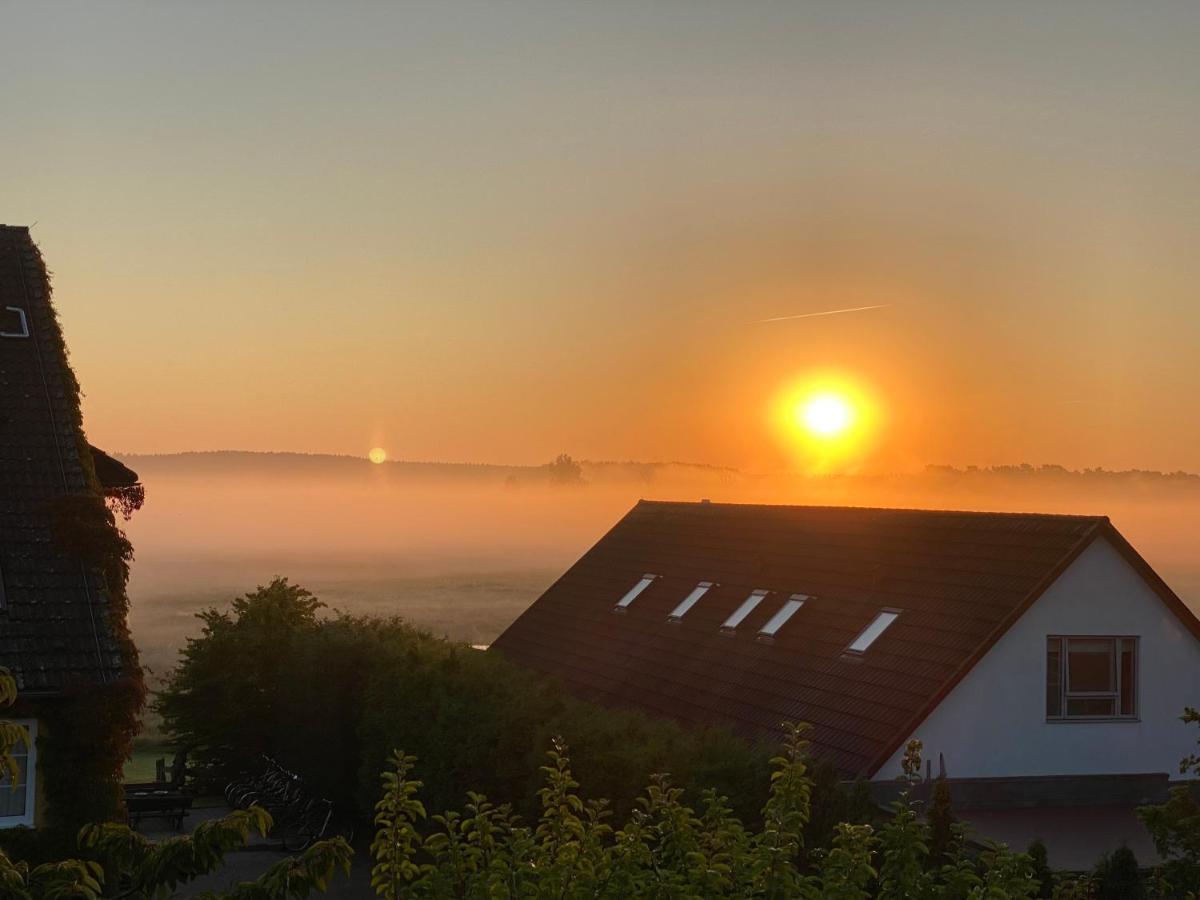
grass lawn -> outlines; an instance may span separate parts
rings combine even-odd
[[[165,758],[168,771],[173,760],[175,750],[165,745],[136,745],[130,759],[126,761],[123,773],[123,779],[125,783],[154,781],[156,773],[156,759]]]

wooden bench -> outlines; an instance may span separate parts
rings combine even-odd
[[[125,801],[129,822],[135,830],[142,820],[148,818],[164,818],[170,821],[175,830],[180,830],[192,804],[192,797],[184,790],[187,750],[182,750],[175,755],[171,769],[171,780],[165,780],[165,760],[158,760],[157,773],[159,780],[151,782],[124,784]]]
[[[156,789],[146,789],[151,785],[126,785],[125,800],[131,826],[136,830],[144,818],[166,818],[175,830],[180,830],[192,804],[192,798],[189,794],[170,788],[165,782]]]

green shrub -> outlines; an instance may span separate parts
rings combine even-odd
[[[565,745],[555,740],[543,767],[537,817],[527,826],[506,806],[495,806],[479,793],[470,793],[465,811],[429,816],[432,827],[420,832],[427,813],[419,798],[423,784],[410,776],[416,760],[397,750],[383,776],[384,792],[377,806],[373,885],[383,900],[412,897],[510,898],[514,897],[599,898],[759,898],[766,900],[912,900],[916,898],[1031,898],[1037,890],[1029,857],[994,845],[975,860],[968,858],[962,827],[953,825],[942,866],[933,865],[928,854],[929,831],[904,796],[878,831],[868,824],[837,823],[830,849],[812,854],[809,865],[803,864],[804,830],[811,817],[813,788],[801,726],[787,726],[783,751],[773,759],[766,801],[756,830],[745,827],[716,792],[706,792],[699,812],[684,800],[685,792],[664,775],[655,775],[628,817],[613,816],[606,801],[583,799]]]
[[[510,663],[500,656],[434,637],[397,620],[326,614],[312,595],[282,578],[235,601],[230,610],[202,612],[203,633],[187,643],[156,704],[173,743],[191,748],[192,777],[216,791],[241,772],[260,769],[263,753],[302,774],[315,792],[365,813],[375,805],[378,772],[387,766],[392,747],[403,746],[420,759],[415,773],[431,808],[450,808],[470,790],[511,799],[515,812],[531,815],[537,811],[543,748],[555,734],[571,743],[575,772],[588,791],[611,798],[613,811],[622,816],[634,808],[637,787],[654,772],[669,771],[686,790],[688,803],[700,804],[702,786],[732,798],[734,813],[752,822],[762,809],[770,752],[719,729],[688,729],[636,713],[607,709],[579,701],[558,685]],[[834,816],[842,818],[851,803],[832,775],[824,780],[816,807],[832,811],[819,826],[829,837]]]

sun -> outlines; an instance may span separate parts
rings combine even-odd
[[[387,459],[387,453],[382,447],[375,447],[370,450],[368,454],[368,459],[375,464],[383,464]]]
[[[835,438],[846,432],[853,424],[855,416],[851,403],[844,397],[831,393],[823,393],[812,397],[803,402],[797,410],[798,418],[805,429],[812,435],[823,438]]]
[[[874,454],[883,420],[883,409],[880,397],[860,377],[840,371],[828,370],[803,373],[782,384],[770,399],[768,411],[771,428],[780,445],[801,469],[811,473],[830,473],[855,469]]]

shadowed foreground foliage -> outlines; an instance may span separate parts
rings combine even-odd
[[[416,759],[397,750],[383,776],[384,793],[377,805],[373,885],[384,900],[415,897],[500,898],[785,898],[846,900],[936,898],[1035,898],[1040,887],[1030,858],[995,845],[977,853],[969,852],[964,828],[952,822],[937,859],[930,852],[930,830],[906,795],[894,805],[891,818],[877,830],[869,824],[838,823],[830,847],[805,855],[804,833],[811,814],[812,780],[809,776],[803,726],[790,726],[782,754],[771,760],[770,790],[757,829],[744,826],[717,791],[704,791],[698,811],[687,804],[667,775],[655,775],[628,817],[618,826],[606,800],[582,800],[564,745],[556,742],[541,770],[540,815],[534,826],[523,825],[507,803],[497,807],[479,793],[469,793],[465,810],[433,816],[430,824],[418,795],[423,785],[411,777]],[[920,768],[919,743],[913,742],[909,759],[914,773]]]
[[[243,846],[255,829],[264,836],[272,826],[271,816],[259,807],[232,813],[225,818],[202,823],[191,834],[156,842],[147,839],[124,824],[106,822],[85,825],[78,834],[76,855],[32,865],[0,849],[0,900],[159,900],[172,896],[177,888],[220,867],[226,854]],[[231,891],[199,895],[206,900],[302,900],[311,894],[323,892],[338,871],[348,873],[353,850],[342,838],[314,843],[302,856],[281,860],[255,881],[242,883]],[[23,726],[8,720],[0,720],[0,772],[11,779],[16,770],[12,752],[19,744],[29,745],[29,734]],[[17,697],[16,683],[8,670],[0,667],[0,707],[12,706]]]

